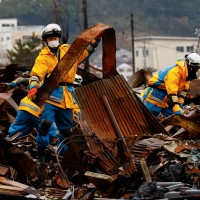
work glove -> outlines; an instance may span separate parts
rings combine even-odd
[[[17,87],[17,85],[15,81],[13,81],[8,84],[8,85],[10,89]]]
[[[36,87],[34,87],[30,89],[27,95],[27,98],[30,100],[32,100],[36,98],[36,94],[38,90]]]
[[[29,78],[26,78],[20,77],[15,80],[18,87],[24,87],[28,86],[29,82]]]
[[[167,103],[170,108],[172,108],[172,109],[175,115],[176,114],[182,115],[184,112],[182,108],[181,109],[181,104],[183,99],[179,99],[177,95],[173,94],[169,94],[168,96]]]
[[[184,103],[185,99],[189,98],[188,97],[188,95],[187,91],[179,91],[177,95],[178,97],[178,104],[182,107]]]
[[[183,106],[185,99],[181,97],[178,97],[178,103],[180,107],[184,107]]]
[[[99,39],[93,39],[90,43],[93,48],[97,48],[101,40]]]
[[[175,115],[176,114],[183,115],[184,113],[183,109],[178,105],[180,104],[175,104],[172,109]]]
[[[93,39],[88,46],[87,49],[90,54],[94,53],[96,46],[97,48],[101,40],[99,39]]]

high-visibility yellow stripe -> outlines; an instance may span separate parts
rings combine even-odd
[[[30,100],[26,97],[22,99],[19,105],[18,110],[23,110],[29,112],[29,113],[35,115],[33,116],[39,117],[39,116],[41,112],[41,108],[40,108]]]
[[[21,106],[28,107],[36,112],[39,112],[41,110],[39,108],[29,104],[30,103],[21,102],[19,106]]]

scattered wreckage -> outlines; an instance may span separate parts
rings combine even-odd
[[[5,140],[9,126],[14,120],[17,113],[18,102],[27,94],[27,88],[16,88],[8,91],[3,83],[0,87],[0,131],[0,199],[82,199],[86,200],[125,199],[139,200],[150,199],[199,199],[200,195],[199,183],[200,167],[200,148],[198,135],[200,131],[200,106],[191,103],[185,106],[189,117],[174,115],[167,118],[157,119],[149,112],[142,102],[134,88],[146,83],[148,74],[143,69],[135,73],[128,82],[122,76],[118,74],[115,68],[115,31],[110,27],[103,24],[98,24],[82,35],[86,40],[79,41],[82,50],[93,37],[99,34],[102,38],[103,54],[103,78],[99,78],[79,68],[78,72],[84,79],[82,86],[76,88],[74,94],[82,113],[76,115],[72,135],[62,141],[62,145],[68,145],[68,150],[64,156],[59,156],[60,147],[49,146],[46,152],[46,162],[44,166],[37,163],[37,151],[35,139],[37,130],[33,130],[29,135],[20,137],[20,132],[13,136],[9,141]],[[14,65],[10,65],[2,72],[1,83],[11,82],[19,69]],[[41,89],[36,101],[42,104],[52,91]],[[79,49],[75,42],[69,54],[76,55],[74,48]],[[56,71],[51,80],[57,80]],[[24,76],[24,71],[17,74],[17,76]],[[5,75],[12,71],[13,77]],[[73,64],[74,57],[68,62]],[[49,80],[51,87],[56,86]],[[64,66],[58,64],[58,68]],[[65,57],[70,59],[71,55]]]

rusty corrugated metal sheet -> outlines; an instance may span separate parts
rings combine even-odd
[[[139,164],[141,159],[143,158],[146,159],[148,158],[151,153],[152,155],[153,150],[157,149],[161,149],[164,145],[164,141],[158,138],[149,138],[141,140],[140,140],[131,147],[130,150],[134,158],[134,161],[138,164]]]
[[[127,149],[125,148],[119,149],[118,142],[121,139],[117,137],[113,127],[108,114],[105,109],[104,104],[103,97],[106,97],[109,105],[113,113],[123,137],[124,137],[127,145],[131,145],[137,140],[145,135],[151,135],[149,127],[138,103],[138,99],[134,97],[131,90],[126,82],[121,76],[118,75],[110,79],[103,79],[86,85],[80,88],[76,88],[75,93],[76,98],[81,109],[85,115],[88,123],[87,123],[91,131],[84,131],[85,135],[87,139],[90,152],[89,153],[93,155],[94,159],[98,159],[98,162],[101,166],[105,173],[112,173],[118,171],[120,166],[124,167],[123,168],[123,173],[130,175],[135,171],[135,167],[134,162],[131,162],[131,157],[129,160],[125,159],[120,160],[121,158],[119,152],[127,154]],[[92,140],[89,136],[91,136],[96,134],[96,143],[93,136]]]
[[[90,151],[86,153],[89,155],[89,156],[94,158],[94,160],[98,160],[98,163],[104,171],[104,173],[109,174],[117,174],[119,171],[119,169],[118,169],[120,166],[116,159],[108,150],[103,144],[97,137],[87,137],[87,139],[89,146]]]
[[[140,70],[136,72],[129,78],[128,83],[131,87],[131,88],[135,88],[140,86],[148,82],[148,79],[152,76],[151,72],[147,71],[143,69]]]
[[[135,98],[125,81],[121,76],[116,76],[110,79],[104,79],[84,86],[80,88],[76,88],[75,93],[78,103],[81,109],[85,114],[87,118],[90,127],[99,138],[105,143],[107,147],[111,147],[112,143],[116,141],[116,137],[115,134],[103,105],[101,98],[104,94],[106,96],[124,137],[129,145],[133,145],[134,141],[139,139],[145,135],[151,135],[151,131],[146,120],[144,115],[141,109],[137,98]]]
[[[118,70],[117,72],[116,68],[114,68],[110,69],[110,70],[106,75],[105,73],[104,78],[109,79],[107,78],[111,78],[117,75],[119,75]]]

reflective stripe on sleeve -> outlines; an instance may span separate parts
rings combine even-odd
[[[36,112],[40,112],[40,109],[28,103],[22,102],[21,101],[19,106],[27,107],[35,111]]]
[[[151,95],[148,96],[149,99],[154,100],[162,104],[163,100],[162,100],[155,96],[151,94]]]

